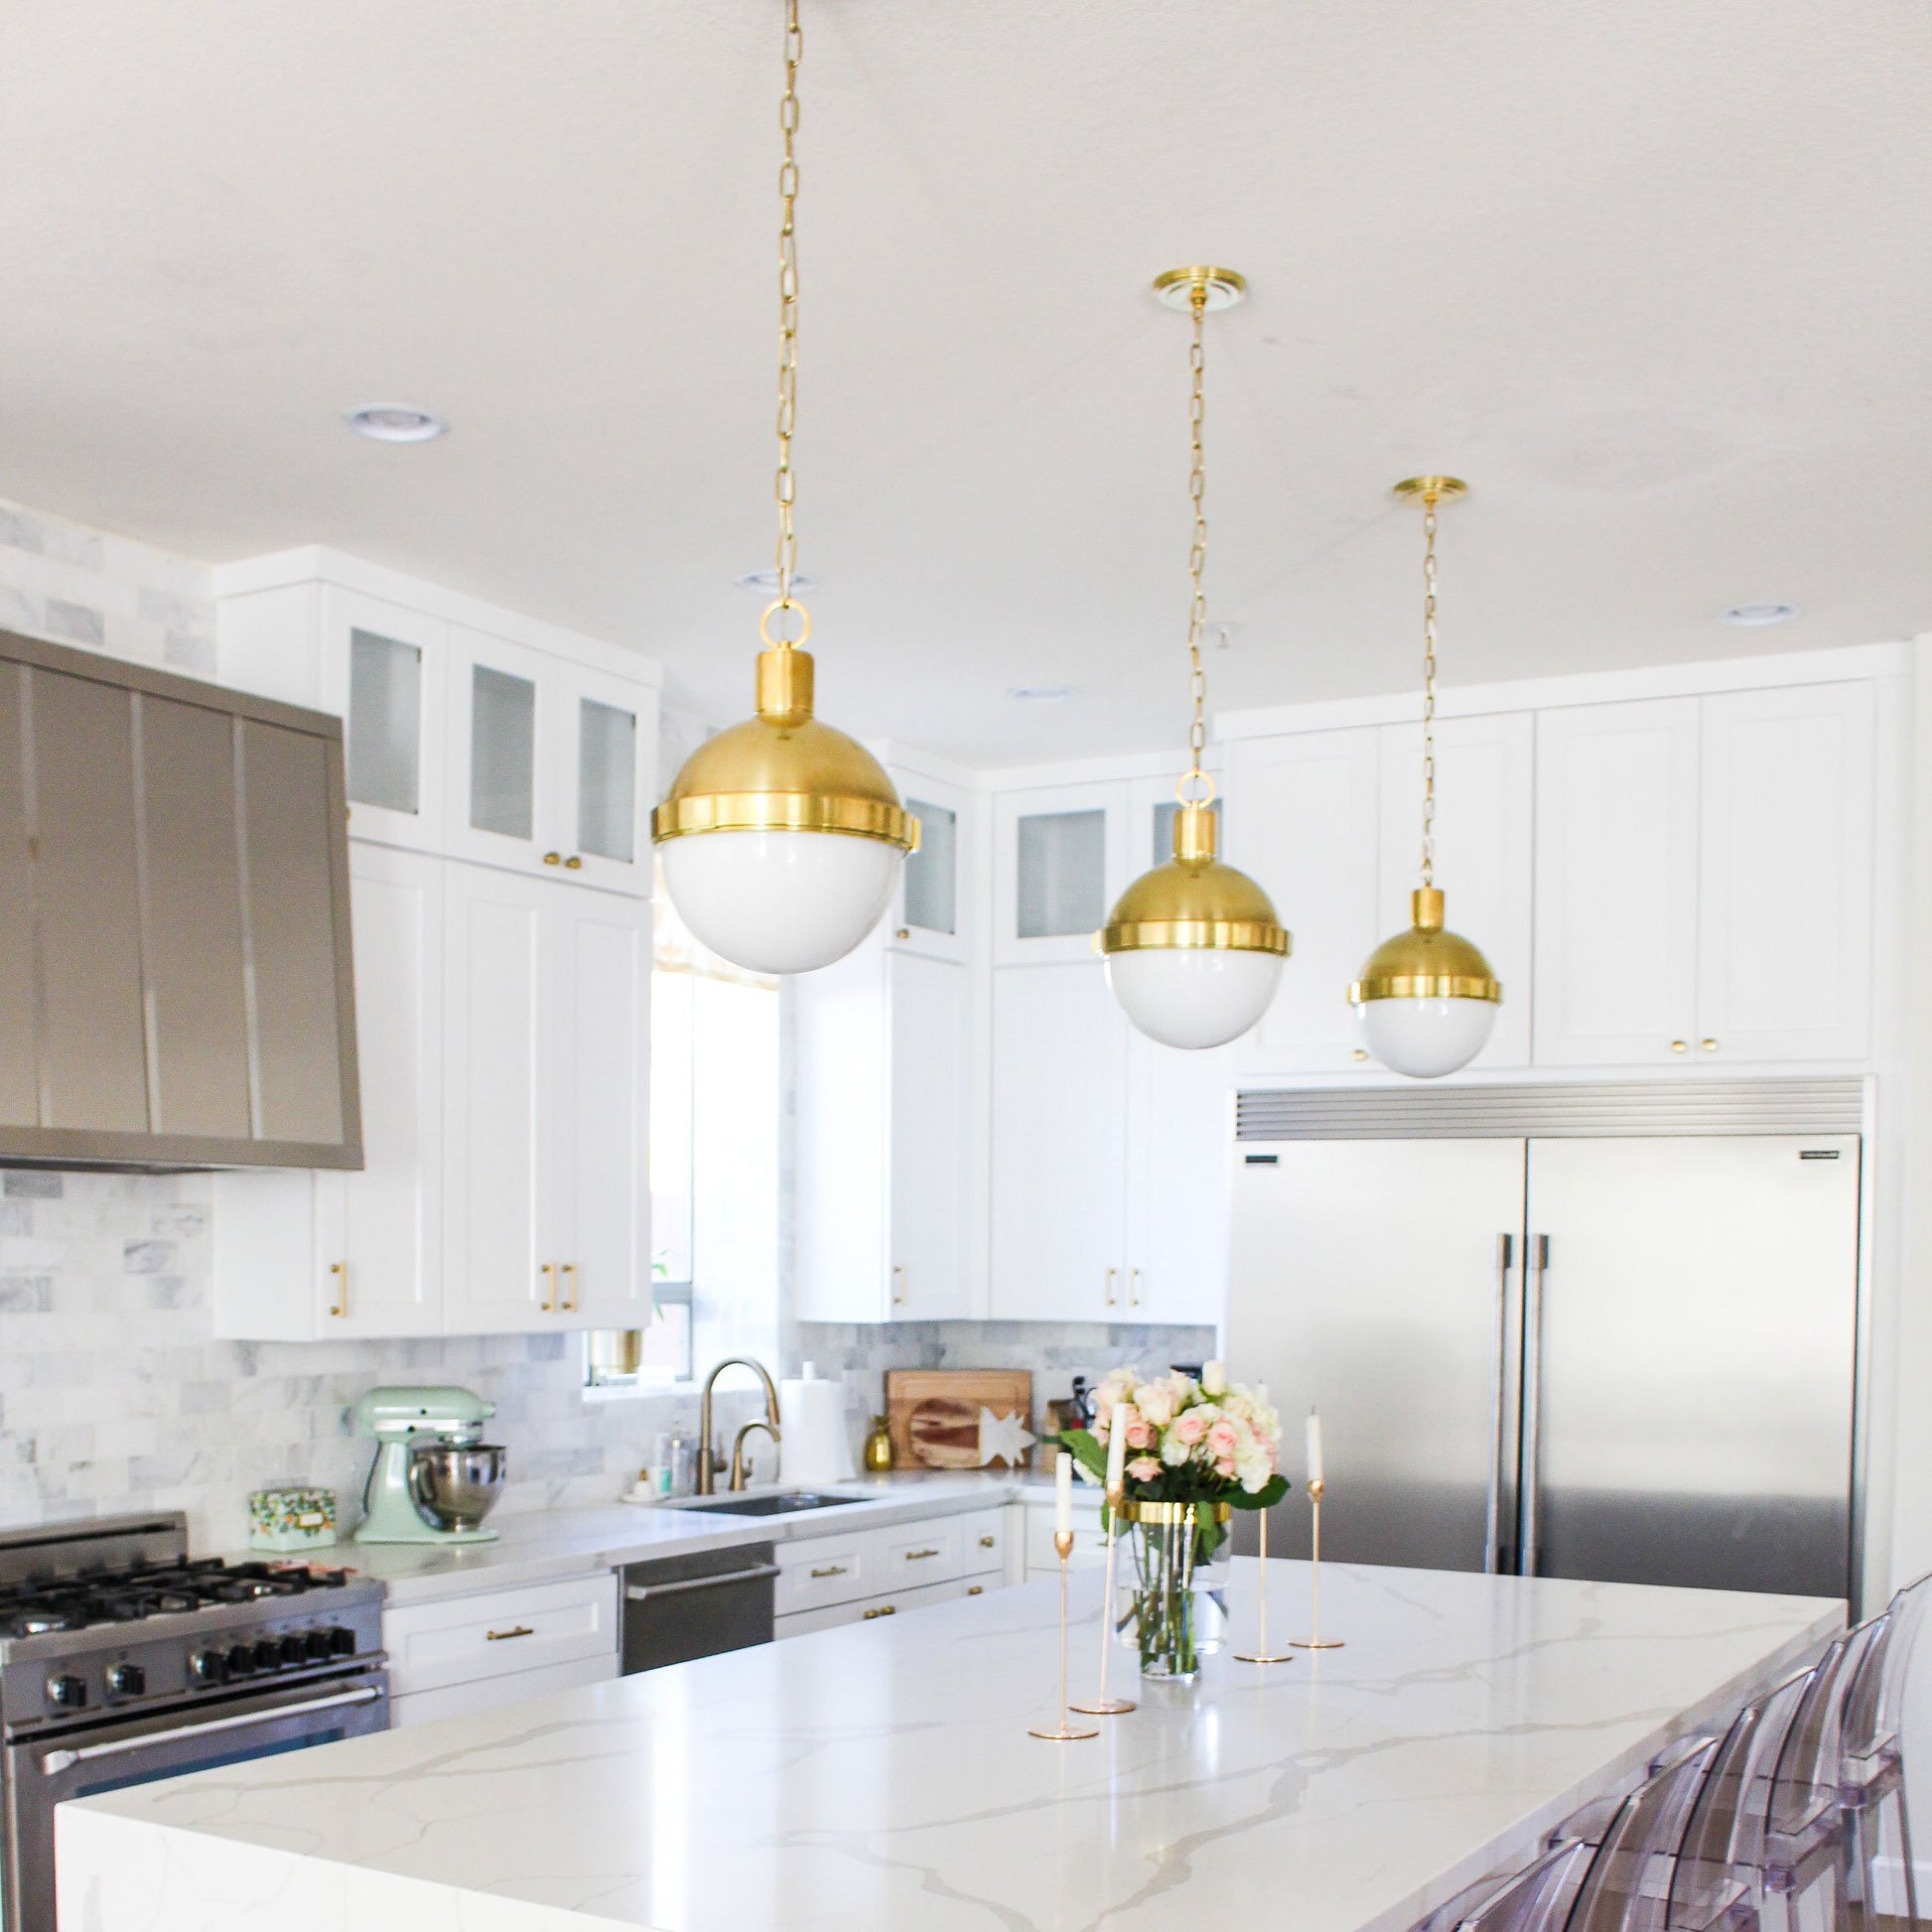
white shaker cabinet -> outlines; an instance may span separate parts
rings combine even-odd
[[[647,1153],[649,906],[496,869],[452,865],[447,876],[449,977],[445,1039],[447,1251],[446,1329],[466,1333],[643,1325],[649,1313]]]
[[[270,1340],[416,1335],[438,1332],[442,1317],[442,1119],[443,863],[423,855],[351,842],[349,859],[365,1162],[362,1172],[226,1173],[213,1175],[213,1323],[217,1336]]]
[[[795,981],[798,1312],[806,1319],[865,1322],[955,1317],[970,1314],[968,1203],[971,1183],[971,973],[966,966],[897,948],[876,935],[842,961]]]
[[[1697,1056],[1709,1062],[1861,1059],[1868,1051],[1871,985],[1875,694],[1868,682],[1720,694],[1702,699],[1702,741]]]
[[[1529,713],[1498,713],[1436,721],[1437,803],[1434,830],[1436,884],[1447,892],[1447,924],[1481,947],[1503,989],[1503,1001],[1490,1039],[1471,1065],[1478,1070],[1527,1066],[1531,1056],[1535,719]],[[1411,893],[1420,882],[1423,793],[1423,733],[1420,720],[1380,729],[1380,855],[1376,943],[1408,926],[1412,916]]]
[[[1236,741],[1229,752],[1227,858],[1263,886],[1293,940],[1276,995],[1256,1032],[1253,1057],[1273,1069],[1327,1072],[1361,1065],[1367,1060],[1357,1042],[1347,992],[1366,955],[1386,935],[1379,882],[1382,728],[1367,727]]]
[[[994,974],[991,1148],[992,1208],[990,1315],[1010,1319],[1127,1319],[1129,1258],[1126,1253],[1128,1023],[1108,987],[1100,962],[1090,956],[1086,964],[997,968]]]
[[[916,770],[891,766],[889,770],[905,806],[920,822],[920,848],[906,858],[887,923],[893,948],[966,966],[974,956],[976,865],[980,811],[977,796],[960,786],[931,778]]]
[[[1697,1043],[1699,846],[1699,699],[1677,698],[1561,709],[1537,719],[1537,792],[1535,1059],[1543,1065],[1640,1064],[1685,1059]]]
[[[1098,783],[1055,785],[1000,793],[994,798],[993,956],[996,965],[1094,962],[1094,937],[1129,879],[1146,869],[1130,827],[1132,784],[1116,780]]]

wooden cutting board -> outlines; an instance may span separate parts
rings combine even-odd
[[[983,1466],[979,1447],[981,1409],[989,1410],[997,1418],[1017,1416],[1032,1430],[1032,1375],[1028,1370],[985,1369],[981,1370],[888,1370],[886,1380],[887,1414],[897,1466],[966,1469]],[[1016,1466],[1029,1466],[1032,1451],[1023,1451]]]

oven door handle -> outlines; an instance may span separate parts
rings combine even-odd
[[[625,1590],[626,1600],[640,1602],[662,1595],[679,1593],[777,1577],[781,1569],[775,1564],[764,1564],[718,1575],[646,1585],[627,1585]]]
[[[90,1745],[48,1751],[39,1761],[44,1775],[55,1776],[81,1762],[115,1756],[179,1740],[375,1701],[386,1695],[380,1687],[364,1687],[321,1698],[133,1735]]]

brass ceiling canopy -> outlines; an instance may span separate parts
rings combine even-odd
[[[1153,293],[1164,306],[1182,313],[1191,312],[1198,290],[1203,313],[1217,313],[1240,303],[1248,293],[1246,279],[1238,271],[1211,265],[1195,265],[1169,270],[1158,276],[1153,283]]]

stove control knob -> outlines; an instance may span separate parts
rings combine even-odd
[[[253,1675],[255,1668],[255,1655],[253,1645],[238,1642],[227,1651],[225,1661],[228,1677],[243,1677]]]
[[[273,1671],[281,1667],[282,1659],[281,1646],[274,1638],[264,1638],[257,1641],[252,1648],[255,1666],[258,1671]]]
[[[347,1627],[336,1626],[328,1632],[333,1653],[338,1656],[351,1656],[356,1652],[357,1644],[355,1632]]]
[[[59,1709],[72,1710],[83,1708],[87,1702],[87,1684],[84,1678],[69,1673],[51,1677],[46,1687],[48,1701]]]
[[[204,1649],[193,1652],[188,1665],[190,1680],[200,1687],[218,1685],[225,1679],[225,1660],[219,1651]]]
[[[328,1661],[333,1651],[330,1630],[318,1628],[309,1630],[304,1641],[307,1660],[313,1662]]]
[[[299,1667],[307,1661],[307,1643],[302,1633],[291,1633],[282,1637],[278,1646],[279,1660],[284,1667]]]
[[[111,1665],[106,1674],[106,1687],[110,1694],[118,1698],[138,1698],[146,1692],[146,1675],[143,1666],[130,1663]]]

